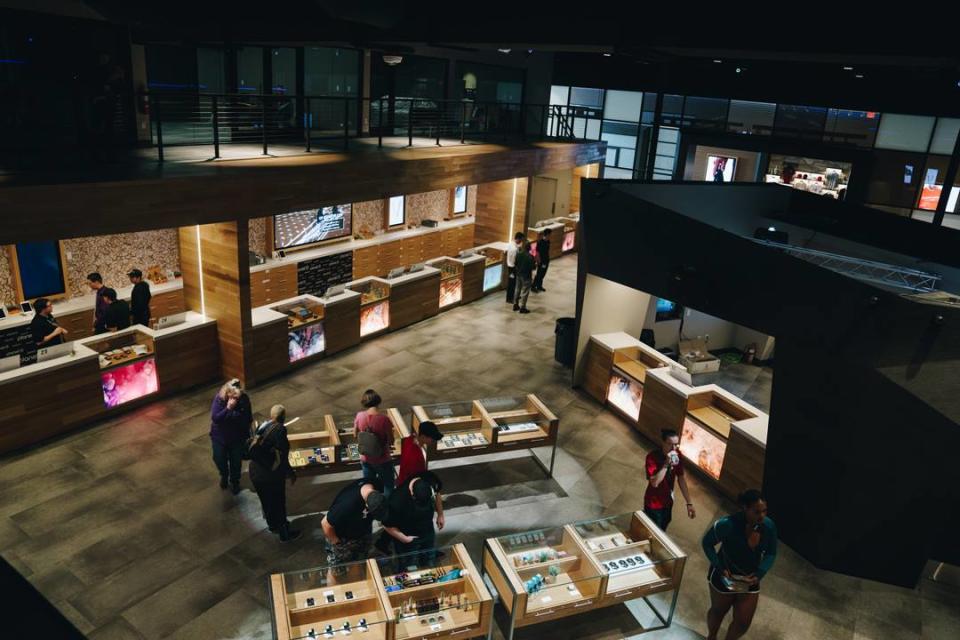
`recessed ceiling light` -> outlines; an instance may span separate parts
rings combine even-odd
[[[862,74],[857,74],[856,73],[855,78],[859,79],[863,79],[864,77],[864,75]]]
[[[606,57],[611,57],[612,54],[608,53],[603,53],[603,56]]]
[[[851,66],[843,66],[843,70],[846,71],[851,71],[855,68]]]
[[[736,71],[737,74],[741,73],[741,67],[737,67],[735,71]]]
[[[714,59],[713,62],[718,64],[722,63],[722,60],[720,59]]]
[[[511,50],[510,48],[500,48],[496,49],[501,53],[508,54],[512,51]]]

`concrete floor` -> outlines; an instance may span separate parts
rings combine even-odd
[[[91,639],[263,639],[272,636],[266,583],[269,573],[314,567],[324,560],[319,520],[341,483],[331,478],[304,478],[288,491],[290,510],[306,536],[295,544],[281,545],[265,530],[256,496],[246,489],[237,498],[219,489],[209,450],[207,412],[215,384],[147,407],[47,445],[0,461],[0,552]],[[640,461],[653,445],[583,393],[570,389],[570,373],[553,362],[554,318],[573,315],[576,257],[558,259],[546,279],[547,293],[532,296],[530,316],[515,315],[497,294],[303,369],[250,392],[257,411],[283,401],[292,416],[354,411],[361,391],[370,385],[409,416],[409,405],[535,391],[560,418],[560,441],[554,478],[548,480],[528,456],[456,466],[456,472],[439,469],[446,484],[448,519],[440,543],[464,542],[478,562],[484,537],[640,509],[645,487]],[[783,545],[780,557],[766,581],[751,639],[901,640],[960,637],[960,594],[925,580],[918,590],[896,588],[817,570]],[[689,555],[673,628],[644,636],[653,639],[703,638],[708,595],[699,538],[711,521],[734,507],[691,473],[690,482],[699,517],[693,521],[678,515],[669,533]],[[623,608],[586,614],[554,624],[527,627],[517,638],[619,638],[631,634]]]

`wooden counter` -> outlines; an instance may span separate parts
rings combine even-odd
[[[433,269],[432,269],[387,281],[391,284],[390,299],[390,329],[397,329],[405,327],[438,314],[439,308],[440,272]]]

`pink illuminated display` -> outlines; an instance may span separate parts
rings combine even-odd
[[[385,329],[389,326],[389,301],[381,301],[381,302],[361,308],[360,315],[360,333],[362,337]]]
[[[638,420],[642,398],[643,389],[641,385],[631,379],[615,373],[611,375],[608,389],[607,398],[608,402],[630,417],[634,420]]]
[[[440,290],[439,306],[444,307],[461,301],[462,297],[462,279],[458,278],[452,278],[450,279],[441,281]]]
[[[105,406],[114,407],[158,391],[158,380],[154,358],[149,358],[115,368],[101,374],[101,380]]]
[[[562,251],[565,252],[569,251],[573,249],[575,245],[575,231],[569,231],[564,234],[562,246]]]
[[[684,457],[695,464],[715,479],[719,479],[724,460],[727,443],[708,429],[686,416],[684,423],[680,446],[680,451]]]
[[[318,354],[323,352],[325,348],[325,336],[322,322],[316,324],[294,330],[288,333],[288,343],[289,361],[294,362],[310,356]]]

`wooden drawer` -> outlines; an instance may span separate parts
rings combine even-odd
[[[561,605],[540,611],[527,614],[517,620],[517,627],[530,625],[558,619],[573,615],[579,614],[597,607],[597,598],[590,598],[576,603]]]

